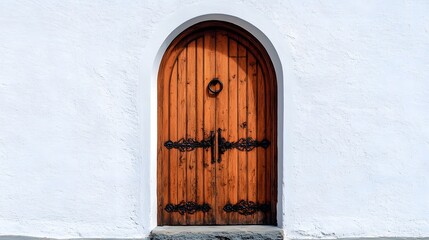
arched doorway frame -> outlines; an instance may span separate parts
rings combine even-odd
[[[158,225],[189,225],[214,224],[218,225],[253,224],[277,225],[277,150],[277,81],[273,65],[263,46],[252,35],[236,25],[223,21],[204,21],[192,26],[184,31],[173,41],[164,55],[160,66],[158,78],[158,124],[158,172],[157,187],[164,186],[158,190]],[[171,138],[170,131],[173,130],[174,139],[176,135],[200,138],[210,137],[207,129],[215,129],[219,126],[218,137],[225,134],[231,137],[245,136],[260,140],[264,137],[270,147],[265,150],[258,148],[243,155],[236,151],[233,155],[227,154],[224,162],[213,165],[213,159],[209,162],[210,154],[203,156],[203,149],[194,149],[183,155],[164,147],[164,142]],[[220,208],[231,201],[239,203],[237,199],[249,199],[268,208],[262,212],[255,212],[244,218],[240,218],[235,214],[227,214]],[[183,201],[202,202],[214,208],[203,215],[196,213],[179,215],[166,212],[165,204],[175,202],[177,198]],[[215,98],[210,94],[206,95],[204,88],[213,75],[223,80],[227,90]],[[181,97],[170,99],[170,95],[176,93],[170,88],[174,81],[179,89],[183,89],[185,93],[182,106],[180,102]],[[181,109],[191,116],[181,115],[173,120],[170,115],[171,104],[178,104],[175,112]],[[193,57],[187,58],[193,54],[197,59],[197,44],[201,50],[199,62],[195,62]],[[234,111],[227,110],[228,115],[213,105],[216,101],[222,109],[231,107]],[[174,75],[171,71],[180,64],[186,68],[183,72],[179,70]],[[249,121],[249,126],[238,128],[238,121]],[[256,174],[254,182],[242,176],[250,176],[252,172]],[[200,183],[204,180],[204,175],[215,182]],[[208,119],[205,120],[204,108],[213,110],[208,112]],[[186,160],[183,165],[176,165],[183,156]],[[190,82],[185,85],[180,85],[180,78]],[[172,188],[176,181],[184,181],[184,185],[179,184]],[[215,59],[228,65],[217,65]],[[218,122],[210,120],[213,113]],[[205,132],[204,136],[198,136],[201,129]],[[218,191],[223,193],[214,196],[210,194]],[[248,94],[239,94],[240,91],[249,91]],[[240,78],[234,79],[235,74],[241,74]],[[205,65],[203,58],[209,58]],[[246,105],[239,104],[243,99]],[[246,88],[241,84],[244,79]],[[217,54],[208,54],[212,50]],[[193,63],[184,65],[189,60]],[[246,192],[239,188],[246,187]],[[205,198],[205,193],[211,197]],[[230,44],[237,44],[231,48]],[[233,68],[235,62],[237,70]],[[208,47],[204,48],[204,42]],[[199,99],[199,103],[194,102]]]
[[[292,95],[295,77],[292,73],[292,62],[291,55],[286,47],[287,43],[284,37],[280,35],[277,29],[273,28],[273,23],[257,10],[241,5],[234,6],[228,5],[222,6],[208,3],[196,6],[191,9],[183,9],[176,12],[157,25],[157,29],[147,42],[144,52],[144,57],[141,76],[143,83],[139,86],[138,97],[138,108],[141,119],[140,124],[141,133],[139,154],[141,158],[139,169],[141,173],[140,186],[140,198],[137,206],[144,233],[149,233],[157,224],[156,170],[157,164],[157,79],[160,62],[167,48],[176,36],[189,27],[200,22],[212,20],[226,21],[242,27],[258,39],[266,49],[273,63],[276,72],[278,92],[278,190],[277,223],[281,228],[286,228],[285,220],[291,213],[284,203],[288,201],[289,196],[285,193],[288,185],[287,176],[292,171],[286,166],[293,164],[290,160],[293,156],[292,146],[286,143],[294,142],[291,133],[293,120]],[[149,108],[151,114],[147,114]],[[146,99],[150,96],[149,101]]]

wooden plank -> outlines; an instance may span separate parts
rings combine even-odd
[[[271,223],[273,215],[275,212],[275,205],[272,201],[272,193],[273,191],[277,192],[276,183],[272,182],[271,179],[273,168],[274,157],[273,152],[275,148],[276,142],[271,131],[272,131],[273,122],[272,115],[273,108],[271,99],[272,99],[275,93],[272,93],[270,88],[271,84],[267,83],[268,79],[267,80],[265,75],[261,67],[261,72],[260,76],[264,81],[266,91],[270,95],[265,97],[265,104],[266,108],[265,117],[266,130],[265,134],[267,139],[271,140],[271,145],[265,150],[266,168],[266,173],[264,178],[266,189],[265,198],[265,202],[270,204],[271,208],[270,211],[265,214],[265,219],[264,223]],[[266,187],[269,186],[269,188]]]
[[[164,132],[158,131],[157,140],[157,167],[157,195],[158,199],[157,206],[157,220],[158,225],[163,225],[164,220],[163,213],[162,208],[163,210],[164,200],[168,195],[168,190],[165,189],[166,185],[168,186],[168,182],[162,173],[165,172],[166,164],[166,159],[168,159],[168,154],[166,157],[166,153],[163,149],[161,142],[169,136]],[[168,91],[168,87],[164,87],[164,79],[160,79],[160,83],[158,85],[158,90],[157,88],[159,98],[157,104],[158,109],[164,109],[165,105],[168,109],[168,102],[164,100],[162,96],[167,96],[163,91]],[[158,129],[167,126],[165,125],[167,114],[164,113],[164,111],[157,111],[158,123]],[[168,69],[163,69],[164,72]],[[168,118],[166,123],[168,124]],[[162,75],[165,76],[165,74]]]
[[[276,206],[277,184],[277,159],[276,155],[277,147],[277,136],[275,131],[277,124],[276,119],[276,115],[277,107],[275,103],[275,98],[276,94],[274,86],[276,84],[270,79],[266,77],[271,73],[267,72],[263,72],[262,76],[266,85],[266,92],[270,94],[266,98],[266,106],[267,110],[266,115],[266,137],[271,141],[271,145],[266,151],[266,157],[267,161],[266,165],[267,171],[265,182],[266,181],[266,186],[271,186],[267,188],[266,197],[266,202],[270,203],[271,209],[266,215],[266,222],[271,224],[275,224],[276,220]]]
[[[247,76],[248,80],[247,85],[247,137],[256,140],[257,138],[257,114],[256,116],[257,108],[256,104],[257,96],[257,87],[256,83],[257,77],[257,71],[256,60],[252,53],[248,53],[247,72]],[[256,149],[247,152],[248,166],[247,170],[248,172],[248,200],[251,201],[256,202],[257,198],[256,171],[257,171],[256,156]],[[246,217],[246,224],[255,224],[256,220],[257,214],[253,214]]]
[[[174,47],[169,49],[160,65],[158,93],[158,103],[159,107],[158,116],[158,169],[157,167],[158,175],[158,207],[158,223],[161,225],[170,224],[170,214],[164,210],[166,204],[170,202],[169,195],[170,197],[169,180],[169,168],[170,154],[168,150],[164,148],[164,142],[169,139],[169,131],[163,131],[170,128],[170,118],[169,114],[170,102],[170,80],[173,73],[175,78],[177,81],[177,68],[174,69],[176,62],[176,54],[179,49]]]
[[[205,87],[203,84],[204,81],[203,76],[203,44],[204,38],[200,38],[196,40],[196,82],[195,86],[196,100],[196,137],[198,140],[202,140],[205,138],[204,133],[204,104],[203,100]],[[203,172],[204,166],[204,154],[203,149],[197,149],[196,152],[196,201],[199,205],[204,203],[204,170]],[[195,212],[195,225],[202,225],[204,222],[204,214],[201,212]]]
[[[187,124],[188,120],[187,115],[188,111],[187,106],[187,97],[186,99],[187,91],[186,85],[187,73],[186,69],[187,63],[187,52],[186,48],[179,54],[177,63],[178,65],[177,94],[177,139],[186,138],[187,132]],[[186,153],[178,151],[177,176],[177,197],[178,203],[183,201],[188,202],[187,196],[186,185],[187,164]],[[186,214],[182,215],[176,213],[177,219],[179,225],[186,225]]]
[[[177,62],[176,62],[173,69],[170,81],[169,96],[169,126],[168,133],[169,131],[168,139],[172,141],[177,141],[178,139],[177,125],[178,113],[178,105],[177,96],[178,98],[177,89],[177,74],[178,76]],[[177,173],[178,151],[174,149],[168,151],[169,155],[168,161],[169,163],[169,167],[168,171],[169,173],[168,177],[169,185],[169,192],[168,203],[174,204],[178,204],[178,198],[177,191],[178,187],[177,178]],[[169,215],[169,219],[168,224],[176,225],[178,221],[176,217],[177,213],[165,213]]]
[[[204,82],[203,86],[204,96],[204,134],[205,138],[210,138],[210,131],[215,131],[215,112],[216,108],[215,98],[208,94],[207,87],[209,83],[215,76],[215,32],[209,31],[204,35],[204,60],[203,58],[204,66],[203,74]],[[215,164],[211,163],[211,149],[204,151],[203,165],[204,169],[204,202],[210,205],[212,209],[208,212],[204,214],[204,224],[209,225],[216,224],[216,200],[215,202],[216,194],[215,190],[216,182],[216,172]]]
[[[158,165],[158,169],[159,175],[158,183],[160,183],[158,186],[159,198],[160,196],[159,207],[158,220],[160,220],[162,224],[168,224],[170,221],[170,214],[164,210],[165,207],[169,200],[169,152],[163,145],[164,142],[169,139],[169,131],[158,131],[158,153],[159,151],[158,158],[159,158]],[[169,100],[170,82],[171,73],[173,70],[176,75],[176,69],[173,69],[173,64],[171,66],[163,70],[166,72],[164,73],[161,85],[160,92],[162,98],[158,101],[161,107],[160,109],[165,109],[162,111],[157,111],[160,113],[159,117],[160,120],[158,128],[161,129],[169,129],[169,110],[170,104]]]
[[[229,63],[228,70],[229,74],[228,85],[228,93],[229,97],[228,106],[229,111],[228,120],[228,135],[227,139],[230,141],[236,141],[238,138],[238,105],[237,107],[238,99],[237,94],[238,82],[238,76],[237,78],[238,70],[237,43],[235,40],[229,39]],[[230,150],[228,158],[228,191],[227,202],[235,204],[238,200],[238,151],[234,150]],[[228,224],[239,224],[238,217],[238,213],[233,212],[228,214]]]
[[[186,119],[187,139],[192,138],[200,141],[201,139],[196,138],[197,133],[196,104],[196,41],[194,40],[188,44],[187,49],[187,57],[186,71],[187,75],[186,82],[186,99],[187,109]],[[186,152],[186,159],[187,163],[186,172],[186,195],[187,201],[191,201],[196,202],[199,204],[196,200],[196,154],[197,150]],[[195,214],[186,214],[186,225],[195,224]]]
[[[266,117],[265,119],[267,108],[265,98],[266,97],[265,88],[265,84],[264,79],[262,75],[262,70],[258,62],[257,71],[257,133],[257,140],[263,140],[266,136]],[[266,162],[266,150],[262,148],[256,148],[257,156],[257,180],[258,178],[257,187],[257,202],[261,204],[266,203],[266,192],[269,191],[267,188],[268,183],[265,177],[267,173]],[[266,221],[266,214],[258,211],[257,224],[264,224]]]
[[[228,55],[228,37],[225,31],[217,31],[216,36],[216,76],[223,84],[223,90],[215,97],[216,101],[216,128],[221,130],[222,137],[227,138],[228,134],[228,121],[229,117],[228,106]],[[227,213],[223,210],[228,194],[228,171],[227,167],[229,164],[228,156],[230,151],[226,151],[223,155],[218,152],[218,157],[221,161],[217,163],[216,176],[216,198],[218,204],[216,210],[216,224],[220,224],[222,225],[227,224]]]
[[[237,90],[238,94],[238,138],[246,138],[247,136],[247,85],[247,52],[245,47],[240,44],[238,46],[238,86]],[[238,197],[238,201],[244,200],[247,201],[248,199],[248,190],[247,186],[248,182],[247,159],[247,152],[235,150],[233,151],[238,151],[238,175],[238,191],[239,189]],[[246,216],[242,215],[238,215],[238,220],[241,224],[246,222]]]
[[[165,126],[163,123],[163,116],[165,116],[164,111],[157,110],[157,117],[158,121],[157,124],[158,128],[157,137],[157,191],[157,199],[158,197],[157,206],[157,225],[163,225],[163,217],[162,206],[164,201],[163,190],[163,186],[165,179],[162,174],[163,170],[165,166],[162,161],[165,157],[164,158],[164,153],[162,147],[160,143],[165,137],[164,133],[159,131],[160,127]],[[159,82],[157,88],[158,100],[157,103],[157,109],[163,109],[164,101],[158,99],[163,99],[162,98],[164,89],[165,89],[162,78],[159,78]],[[165,71],[164,69],[160,71]]]

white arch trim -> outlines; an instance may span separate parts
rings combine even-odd
[[[149,40],[144,51],[144,58],[141,74],[141,79],[138,91],[138,100],[141,134],[140,154],[141,158],[139,169],[141,174],[140,200],[137,204],[143,233],[148,235],[152,229],[157,226],[157,196],[156,192],[157,176],[156,172],[157,168],[157,79],[160,62],[167,48],[176,36],[189,27],[200,22],[210,20],[220,20],[235,24],[245,29],[258,39],[266,49],[274,65],[277,78],[278,96],[278,194],[277,217],[278,226],[285,228],[287,209],[285,203],[287,198],[285,180],[288,171],[285,167],[285,163],[292,153],[290,145],[291,130],[293,113],[291,113],[292,96],[291,92],[294,79],[292,72],[292,66],[291,55],[284,46],[287,43],[270,20],[259,11],[244,4],[212,4],[208,3],[195,5],[190,9],[179,9],[173,14],[167,17],[159,24]]]

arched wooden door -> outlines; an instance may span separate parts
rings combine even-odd
[[[158,78],[158,216],[158,225],[214,225],[237,224],[276,224],[277,182],[277,112],[276,81],[273,66],[265,50],[259,42],[247,32],[234,25],[216,21],[211,21],[198,24],[188,29],[175,39],[166,51],[161,63]]]

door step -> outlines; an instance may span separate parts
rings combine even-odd
[[[157,240],[193,240],[202,239],[207,240],[211,239],[218,240],[239,240],[243,239],[250,240],[260,240],[283,239],[283,230],[280,228],[275,226],[257,225],[237,225],[233,226],[161,226],[157,227],[151,232],[150,239]]]

